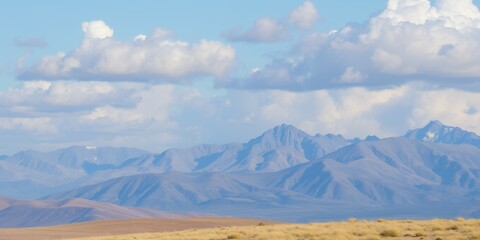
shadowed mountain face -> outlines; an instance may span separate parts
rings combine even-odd
[[[469,193],[480,190],[480,172],[479,149],[467,145],[461,146],[426,144],[402,138],[394,138],[371,142],[362,142],[348,146],[326,156],[322,159],[279,172],[277,179],[272,185],[324,199],[355,201],[356,202],[368,201],[377,204],[417,204],[423,201],[452,200],[465,198]],[[449,193],[456,193],[454,196]]]
[[[441,122],[437,121],[432,121],[427,125],[423,128],[410,131],[405,135],[405,137],[425,142],[436,143],[459,144],[467,144],[475,146],[480,148],[480,137],[474,133],[465,131],[460,128],[456,127],[445,126]]]
[[[175,213],[170,213],[146,209],[142,209],[122,207],[108,203],[103,203],[82,199],[70,199],[59,201],[43,201],[39,200],[25,201],[6,199],[0,199],[0,228],[48,226],[53,225],[102,220],[144,218],[171,218],[186,217],[190,215]]]

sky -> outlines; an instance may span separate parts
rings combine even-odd
[[[440,120],[445,124],[480,133],[480,19],[479,2],[470,0],[349,0],[275,1],[271,0],[193,1],[91,1],[17,0],[0,3],[0,126],[0,154],[9,154],[28,149],[47,151],[73,145],[136,147],[155,152],[174,147],[186,147],[203,143],[244,142],[281,123],[292,124],[311,134],[339,134],[351,138],[372,135],[387,137],[403,135],[408,129],[421,127],[431,120]]]

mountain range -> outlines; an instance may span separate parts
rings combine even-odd
[[[480,136],[455,127],[446,126],[436,120],[422,128],[409,131],[403,136],[383,139],[371,135],[364,140],[344,138],[340,135],[310,135],[291,125],[281,125],[269,130],[245,143],[233,143],[221,145],[201,145],[183,149],[170,149],[158,154],[130,148],[109,148],[73,147],[48,153],[29,151],[16,154],[0,160],[0,195],[24,199],[38,198],[42,197],[43,201],[62,201],[79,198],[99,202],[111,203],[126,207],[146,208],[158,211],[176,211],[300,222],[342,219],[350,217],[368,218],[379,217],[389,218],[401,217],[416,218],[439,217],[480,217]]]

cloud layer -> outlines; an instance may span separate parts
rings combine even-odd
[[[370,134],[374,134],[384,137],[401,135],[408,129],[419,127],[434,119],[480,133],[480,94],[452,89],[431,90],[428,86],[421,84],[408,84],[389,89],[379,90],[370,90],[366,88],[356,88],[332,90],[319,90],[304,92],[293,92],[278,90],[250,91],[242,90],[230,90],[213,94],[205,94],[190,86],[130,84],[68,81],[66,82],[26,82],[20,87],[0,92],[0,133],[8,137],[0,141],[0,152],[4,153],[32,148],[45,150],[72,145],[106,145],[139,147],[154,151],[160,151],[169,147],[184,147],[202,143],[222,143],[234,141],[245,141],[278,124],[291,123],[312,134],[321,133],[342,134],[347,137],[364,137]]]
[[[231,69],[235,60],[235,50],[228,45],[215,41],[203,40],[194,44],[171,39],[169,30],[157,29],[151,36],[139,35],[131,42],[123,42],[113,39],[113,30],[102,21],[83,22],[82,28],[86,36],[80,47],[68,53],[60,52],[54,55],[44,57],[32,66],[19,69],[19,79],[28,80],[42,79],[47,80],[63,80],[67,79],[80,80],[125,81],[152,81],[181,83],[190,82],[190,77],[211,76],[220,78],[226,75]]]
[[[303,38],[286,58],[275,59],[272,63],[254,72],[242,81],[232,81],[231,86],[250,88],[263,88],[286,89],[296,91],[304,91],[314,89],[360,86],[387,86],[400,85],[409,81],[425,81],[440,85],[464,88],[479,87],[480,67],[480,41],[480,12],[472,0],[439,0],[432,6],[429,0],[390,0],[386,9],[367,23],[360,25],[351,24],[340,30],[327,33],[314,33]]]

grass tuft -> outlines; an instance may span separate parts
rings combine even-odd
[[[392,229],[389,229],[381,231],[379,235],[383,237],[399,237],[400,235],[400,233],[396,230]]]
[[[227,237],[227,239],[241,239],[242,237],[242,235],[238,233],[234,234],[229,234]]]

